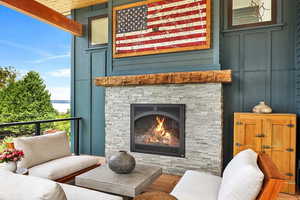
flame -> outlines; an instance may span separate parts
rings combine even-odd
[[[157,125],[155,129],[156,132],[164,132],[165,130],[164,131],[164,126],[165,118],[161,118],[157,116],[156,119]]]
[[[171,130],[167,130],[167,129],[165,126],[166,118],[162,117],[156,116],[156,126],[155,124],[148,133],[150,134],[144,139],[145,144],[146,143],[159,144],[171,145],[174,146],[178,145],[178,138],[175,137]]]

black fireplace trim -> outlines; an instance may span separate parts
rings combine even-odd
[[[169,156],[186,158],[185,157],[185,104],[131,104],[130,107],[130,148],[131,152],[136,152],[140,153],[153,154]],[[148,145],[135,144],[134,125],[136,120],[142,117],[149,115],[155,115],[159,114],[172,118],[180,123],[180,147],[166,147],[148,144]],[[161,111],[157,111],[159,107],[175,107],[179,108],[180,113],[178,118],[171,116],[166,112]],[[153,107],[154,109],[153,111],[145,112],[146,113],[140,115],[134,116],[135,110],[138,107]],[[156,151],[154,150],[152,149],[156,149]],[[136,148],[139,147],[141,148]]]

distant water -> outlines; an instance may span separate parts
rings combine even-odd
[[[51,102],[54,108],[60,113],[66,113],[69,109],[70,111],[71,104],[70,100],[51,100]]]

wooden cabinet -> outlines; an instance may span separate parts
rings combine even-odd
[[[257,152],[266,152],[272,159],[279,169],[279,170],[285,177],[288,181],[284,185],[282,192],[293,194],[296,192],[296,114],[266,114],[244,113],[234,113],[234,155],[243,150],[250,148]]]

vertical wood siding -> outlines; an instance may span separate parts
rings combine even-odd
[[[203,50],[144,56],[115,59],[112,58],[112,26],[109,27],[109,41],[108,46],[94,49],[88,47],[88,17],[91,17],[104,14],[108,14],[109,18],[109,24],[112,24],[112,10],[113,6],[130,3],[137,2],[137,0],[109,0],[108,4],[103,4],[75,10],[72,13],[72,17],[80,23],[85,25],[85,33],[83,37],[74,37],[72,59],[72,112],[73,116],[78,116],[83,117],[81,129],[80,149],[82,153],[100,155],[104,155],[105,136],[104,129],[104,89],[100,87],[95,87],[93,81],[96,76],[100,76],[123,75],[168,72],[184,71],[207,70],[220,69],[219,58],[219,15],[215,14],[213,18],[213,47],[208,50]],[[219,13],[219,0],[213,0],[213,13]]]
[[[94,83],[95,78],[99,76],[106,76],[107,58],[107,46],[103,46],[102,48],[94,49],[89,49],[88,44],[88,18],[99,15],[107,14],[107,7],[104,5],[98,5],[73,11],[71,16],[79,22],[85,25],[85,35],[82,37],[73,37],[72,64],[72,116],[79,116],[83,118],[81,125],[80,146],[80,153],[85,154],[100,155],[104,155],[105,136],[104,127],[104,88],[95,86]]]
[[[274,112],[283,113],[295,113],[295,86],[294,39],[294,25],[295,13],[294,0],[290,1],[282,1],[278,9],[279,17],[278,26],[274,26],[233,31],[224,30],[223,36],[222,57],[222,69],[232,69],[234,78],[233,83],[224,87],[224,98],[225,102],[224,109],[224,144],[225,164],[231,159],[232,155],[233,144],[232,140],[233,136],[233,112],[251,112],[252,108],[260,101],[264,101],[272,107]],[[226,15],[223,19],[226,28]]]
[[[72,15],[76,20],[85,25],[85,36],[80,38],[74,38],[72,59],[73,64],[72,69],[72,95],[73,115],[83,117],[81,144],[81,153],[89,153],[99,155],[104,155],[104,116],[104,89],[95,87],[93,81],[95,75],[100,76],[153,73],[176,71],[187,71],[217,69],[222,65],[222,69],[233,69],[233,83],[224,86],[224,152],[225,164],[230,160],[232,153],[232,142],[233,132],[232,128],[233,118],[233,112],[242,112],[251,111],[252,107],[260,101],[264,100],[273,107],[274,112],[281,112],[300,113],[300,13],[300,0],[278,0],[279,12],[278,23],[283,25],[235,31],[225,31],[220,33],[220,27],[226,27],[227,16],[226,1],[213,0],[213,47],[208,50],[204,50],[163,54],[126,58],[112,59],[111,25],[109,28],[110,32],[109,46],[103,48],[93,49],[88,49],[88,39],[87,18],[106,13],[109,17],[109,23],[112,24],[112,17],[111,12],[113,6],[139,1],[121,0],[109,0],[107,8],[101,5],[75,10]],[[295,27],[296,9],[297,7],[297,30]],[[297,41],[295,51],[295,37]],[[220,1],[223,5],[220,10]],[[297,102],[295,106],[295,94]]]
[[[295,59],[297,72],[296,75],[296,107],[298,115],[300,114],[300,0],[297,0],[296,5],[296,31],[295,39],[296,37],[295,48]]]

